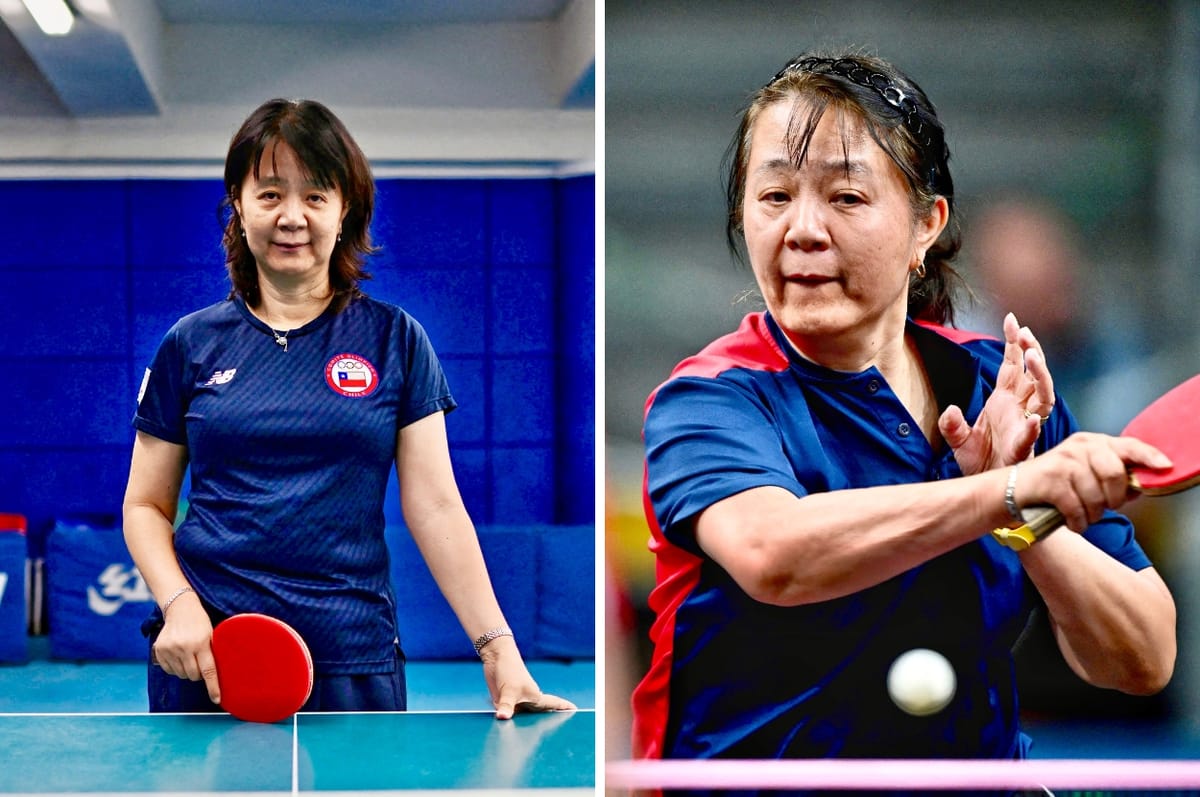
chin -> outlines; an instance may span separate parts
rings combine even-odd
[[[852,319],[848,318],[847,314],[834,307],[813,304],[801,306],[785,306],[771,309],[771,313],[780,327],[793,336],[808,337],[818,337],[838,334],[852,327]]]

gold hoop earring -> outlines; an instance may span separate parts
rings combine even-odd
[[[917,278],[920,279],[924,279],[927,273],[926,266],[924,261],[920,261],[914,271]]]

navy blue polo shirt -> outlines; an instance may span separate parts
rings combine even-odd
[[[672,758],[903,757],[1023,758],[1027,740],[1020,734],[1012,648],[1039,598],[1013,553],[987,535],[864,591],[833,600],[793,607],[768,606],[753,600],[696,545],[693,520],[707,506],[750,488],[773,485],[801,497],[811,493],[961,477],[950,449],[936,453],[876,368],[850,374],[823,368],[798,356],[768,313],[749,314],[738,329],[681,363],[648,400],[645,420],[646,504],[659,578],[649,601],[657,616],[652,632],[655,649],[650,670],[635,692],[635,751],[639,756]],[[956,403],[973,424],[993,388],[1003,353],[1002,341],[909,322],[907,331],[923,357],[940,409]],[[886,671],[898,654],[916,647],[934,648],[951,660],[958,677],[956,696],[946,709],[930,717],[914,718],[896,707],[886,692]],[[1089,540],[1135,570],[1150,566],[1126,519],[1111,512],[1086,533]],[[1061,397],[1037,444],[1039,453],[1058,443],[1077,428]]]
[[[221,613],[261,612],[291,623],[308,643],[321,675],[391,671],[395,665],[396,616],[384,535],[384,501],[399,429],[421,418],[455,406],[439,361],[423,328],[400,307],[362,297],[336,313],[331,308],[309,324],[288,333],[286,351],[240,299],[224,301],[184,317],[167,333],[144,379],[134,424],[140,431],[188,448],[191,472],[188,514],[174,535],[180,567],[198,593]]]

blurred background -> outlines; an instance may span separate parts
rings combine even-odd
[[[145,642],[137,631],[153,600],[123,549],[118,519],[133,438],[130,422],[141,377],[165,332],[178,317],[223,299],[229,290],[220,243],[223,161],[231,136],[254,108],[273,97],[316,99],[340,116],[371,161],[378,187],[368,294],[407,308],[428,330],[461,407],[446,418],[458,482],[480,534],[499,597],[528,657],[563,665],[552,679],[584,706],[593,702],[595,523],[595,3],[591,0],[371,0],[72,0],[59,4],[59,20],[35,18],[36,0],[0,1],[0,249],[0,663],[0,710],[109,709],[108,691],[44,666],[53,661],[145,661]],[[404,645],[411,661],[475,657],[404,531],[394,477],[386,511]],[[135,691],[117,698],[123,710],[146,705],[135,667]],[[486,708],[487,693],[473,676],[465,685]]]
[[[975,293],[975,303],[961,305],[957,326],[1000,335],[999,318],[1010,309],[1040,337],[1060,391],[1085,428],[1114,433],[1160,392],[1197,372],[1200,350],[1200,315],[1195,312],[1200,253],[1200,5],[1192,0],[1157,3],[1090,1],[983,3],[940,0],[776,3],[703,0],[645,3],[608,0],[605,9],[605,389],[610,725],[627,722],[627,694],[648,661],[646,596],[654,581],[641,502],[642,457],[640,426],[645,399],[677,363],[761,308],[750,271],[732,260],[724,241],[723,157],[747,97],[799,51],[850,47],[871,52],[895,63],[927,91],[945,125],[965,238],[958,266]],[[1186,496],[1133,503],[1140,539],[1177,597],[1181,646],[1175,679],[1162,696],[1136,699],[1088,687],[1067,670],[1043,626],[1032,626],[1018,650],[1023,705],[1038,756],[1200,757],[1200,595],[1189,579],[1200,559],[1198,499]],[[629,750],[625,726],[609,729],[610,757]]]

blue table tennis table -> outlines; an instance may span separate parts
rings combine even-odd
[[[320,797],[390,791],[502,794],[502,790],[532,790],[537,797],[595,792],[595,710],[517,716],[511,721],[496,721],[490,712],[304,713],[276,724],[245,723],[223,714],[0,714],[0,794],[267,794],[320,793]]]

